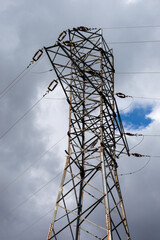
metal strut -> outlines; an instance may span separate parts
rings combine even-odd
[[[56,240],[67,239],[77,240],[98,238],[96,239],[118,240],[131,239],[124,207],[117,171],[118,165],[117,161],[120,155],[125,153],[129,154],[128,144],[114,95],[114,69],[113,54],[111,49],[109,49],[102,35],[101,29],[89,28],[81,26],[79,27],[64,31],[60,34],[55,45],[44,48],[57,77],[56,82],[51,83],[50,90],[59,82],[64,92],[66,99],[69,104],[68,150],[66,150],[67,158],[52,220],[48,235],[47,240],[54,239]]]

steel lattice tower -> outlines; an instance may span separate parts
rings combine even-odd
[[[117,160],[121,154],[129,154],[129,150],[122,123],[114,95],[114,64],[112,51],[107,45],[103,38],[101,29],[91,29],[84,27],[78,27],[61,33],[55,45],[45,48],[48,57],[57,76],[55,83],[59,82],[62,87],[69,105],[69,120],[68,143],[67,157],[54,212],[53,217],[47,239],[57,239],[55,240],[70,239],[76,240],[85,239],[98,239],[119,240],[130,239],[129,231],[117,172]]]

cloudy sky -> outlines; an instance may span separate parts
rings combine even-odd
[[[159,0],[66,0],[45,0],[15,0],[0,0],[1,7],[0,12],[0,70],[1,74],[0,83],[0,114],[1,118],[0,135],[0,239],[5,240],[9,239],[38,240],[46,239],[51,219],[63,168],[65,159],[64,151],[67,147],[68,107],[61,88],[57,87],[50,97],[59,99],[40,99],[46,91],[48,85],[54,78],[54,72],[42,73],[52,68],[45,54],[37,64],[31,66],[28,70],[23,72],[29,64],[35,52],[44,46],[49,46],[55,43],[59,34],[64,30],[82,25],[89,27],[103,28],[103,35],[110,48],[113,48],[115,60],[115,91],[124,93],[135,98],[117,99],[126,131],[147,135],[160,135],[160,95],[159,91],[160,85],[159,79],[160,75],[160,18],[159,14],[160,4]],[[138,158],[132,157],[119,159],[119,174],[134,172],[134,174],[120,176],[120,181],[131,235],[132,239],[159,240],[160,208],[159,204],[160,194],[159,186],[160,176],[159,172],[160,166],[160,153],[159,142],[160,136],[145,136],[141,143],[142,137],[127,137],[131,151],[151,156],[149,163],[146,165],[148,158]],[[21,73],[20,77],[13,81]],[[10,85],[11,81],[15,83]]]

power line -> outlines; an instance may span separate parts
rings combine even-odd
[[[35,192],[27,199],[25,200],[14,208],[12,211],[12,212],[14,211],[25,203],[29,200],[35,195],[48,185],[48,184],[60,175],[60,172],[59,174],[48,182]],[[120,176],[123,176],[136,174],[137,173],[143,170],[149,163],[151,159],[151,157],[160,157],[160,156],[144,156],[146,155],[142,156],[143,157],[149,157],[149,159],[144,166],[135,171],[126,173],[122,173],[118,175]],[[54,210],[52,209],[49,210],[49,211],[40,217],[26,228],[19,234],[16,236],[18,236],[29,229],[34,225],[36,224],[45,217],[51,212]]]
[[[130,153],[130,156],[139,157],[137,158],[149,157],[156,158],[160,158],[160,156],[148,155],[141,154],[137,153]]]
[[[146,137],[150,136],[155,137],[160,137],[160,135],[156,135],[150,134],[151,135],[147,134],[142,135],[144,136],[148,136]]]
[[[141,171],[147,166],[151,159],[152,158],[159,158],[160,160],[160,156],[156,155],[158,156],[150,155],[145,155],[137,153],[130,153],[130,156],[132,156],[140,158],[149,158],[149,159],[144,166],[134,171],[125,173],[118,174],[119,176],[123,176],[130,175],[137,173]],[[134,135],[130,133],[124,133],[127,135],[129,134],[129,136],[146,136],[141,134],[137,135],[139,134],[134,134]],[[151,136],[153,135],[149,135],[147,136]],[[160,136],[160,135],[156,135],[156,136]]]
[[[160,74],[160,72],[158,71],[156,72],[116,72],[114,73],[118,75],[123,74],[121,75],[125,74],[123,75],[132,74]]]
[[[0,140],[6,135],[7,135],[9,131],[15,127],[28,113],[30,113],[35,106],[39,104],[38,103],[42,100],[44,96],[42,97],[28,109],[20,118],[16,120],[14,124],[10,127],[0,136]]]
[[[136,29],[141,28],[160,28],[160,25],[145,25],[141,26],[122,26],[108,27],[102,27],[102,29],[107,30],[111,30],[114,29],[112,30],[116,29],[114,30],[119,29],[134,29],[138,28]]]
[[[32,70],[38,63],[39,62],[44,58],[45,54],[44,54],[38,62],[32,61],[30,63],[22,72],[7,85],[0,93],[0,99],[2,99],[15,85],[30,71],[30,67]],[[35,63],[34,64],[34,65],[31,64]]]
[[[120,112],[122,112],[129,108],[133,103],[134,99],[132,97],[132,100],[127,107],[126,107],[122,109],[120,109]]]
[[[143,40],[141,41],[121,41],[117,42],[119,41],[115,42],[107,42],[107,44],[136,44],[151,43],[160,43],[160,40]]]
[[[145,136],[150,137],[150,136],[154,137],[157,136],[155,137],[160,137],[160,135],[153,135],[149,134],[151,135],[147,134],[149,135],[134,133],[124,133],[125,135],[130,136],[134,136],[138,137],[139,136],[143,138],[139,141],[139,143],[135,145],[131,148],[129,149],[131,150],[140,145],[143,141]],[[158,157],[160,156],[155,156]],[[154,157],[153,155],[152,157]]]
[[[130,175],[137,173],[141,171],[148,165],[150,161],[150,156],[149,159],[144,166],[140,168],[137,170],[131,172],[118,174],[119,176],[123,176]]]
[[[16,85],[29,71],[27,68],[25,69],[14,79],[1,91],[0,95],[0,99],[1,99]]]
[[[45,94],[35,103],[18,119],[17,119],[15,123],[10,127],[0,136],[0,140],[13,128],[29,113],[44,97],[48,94],[49,94],[49,92],[54,90],[58,83],[56,80],[53,80],[48,87],[48,88]],[[35,57],[38,52],[37,50],[37,53],[33,56]],[[37,60],[35,60],[36,62],[39,58],[38,56]],[[54,86],[51,85],[53,84]]]
[[[116,95],[115,96],[119,97],[120,98],[124,98],[122,99],[127,98],[133,98],[131,99],[135,98],[140,99],[145,99],[156,100],[160,100],[160,98],[149,97],[137,96],[125,95],[124,93],[118,92],[114,94]]]
[[[51,209],[46,213],[37,219],[36,221],[32,222],[32,224],[31,224],[23,230],[17,235],[15,236],[16,238],[22,234],[23,233],[27,231],[35,225],[50,213],[53,211],[53,208]]]
[[[51,212],[54,210],[53,208],[51,209],[46,213],[40,217],[26,228],[21,232],[17,235],[17,237],[23,233],[23,232],[28,231],[28,229],[32,228],[32,226],[36,224],[45,217]],[[71,198],[73,195],[72,193],[72,195],[67,198]],[[95,177],[98,177],[96,176],[92,177],[95,179]],[[89,194],[88,191],[87,193]],[[93,195],[92,197],[94,197]]]
[[[130,136],[137,136],[135,137],[140,136],[147,136],[160,137],[160,135],[152,134],[143,134],[139,133],[141,134],[135,133],[130,133],[126,132],[128,133],[124,133],[125,135]]]
[[[7,216],[11,214],[16,210],[27,202],[37,194],[43,189],[45,188],[59,176],[61,175],[61,172],[59,172],[59,173],[46,183],[39,188],[39,189],[34,192],[26,199],[21,202],[9,212]]]
[[[0,136],[0,140],[12,129],[25,117],[28,113],[30,113],[33,108],[38,104],[39,104],[40,101],[48,94],[49,94],[49,92],[54,90],[58,83],[58,81],[55,86],[51,89],[50,90],[48,86],[48,89],[44,95],[36,102],[23,114],[20,118],[16,120],[14,124],[10,127]],[[54,82],[55,81],[52,81],[49,86]]]
[[[51,98],[44,98],[47,100],[66,100],[66,98],[55,98],[49,97]]]
[[[115,72],[116,75],[123,75],[132,74],[130,75],[135,74],[160,74],[160,71],[146,71],[142,72],[136,71],[134,72]],[[47,73],[53,71],[53,69],[49,69],[49,70],[33,72],[34,71],[30,71],[30,73],[37,74],[42,74]]]
[[[156,100],[160,100],[160,98],[148,97],[139,97],[133,96],[131,97],[135,98],[139,99],[137,98],[141,99],[145,99]]]
[[[153,158],[160,158],[160,156],[150,156]]]
[[[30,70],[31,73],[36,74],[40,74],[47,73],[53,71],[53,69],[49,69],[49,70],[37,72],[33,71],[35,72],[31,71]]]
[[[142,136],[142,139],[136,144],[131,148],[129,149],[131,150],[138,146],[143,142],[144,138],[144,136]]]
[[[51,146],[51,147],[41,154],[41,156],[36,160],[28,167],[18,175],[10,182],[3,188],[0,192],[1,193],[5,191],[14,183],[28,171],[31,167],[41,159],[43,159],[41,158],[51,150],[59,143],[65,138],[63,137],[67,137],[66,136],[65,134],[61,139]]]
[[[41,216],[26,228],[15,237],[18,237],[19,236],[26,231],[28,231],[28,229],[33,228],[31,227],[37,224],[37,223],[45,217],[51,212],[55,209],[53,208],[48,211],[48,212]],[[71,198],[73,194],[72,195],[67,198]]]
[[[23,75],[23,74],[27,69],[26,67],[20,74],[7,85],[0,93],[1,96],[14,82],[22,75]]]

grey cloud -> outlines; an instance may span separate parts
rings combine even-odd
[[[76,0],[62,1],[29,1],[21,0],[13,4],[8,1],[8,5],[2,7],[0,14],[1,25],[0,64],[1,79],[0,86],[1,90],[29,64],[34,53],[40,48],[54,44],[61,31],[70,28],[81,25],[92,27],[127,26],[144,25],[158,25],[160,2],[156,1],[138,1],[134,4],[128,4],[124,1],[80,1]],[[12,239],[45,239],[47,235],[52,216],[52,212],[31,228],[29,226],[54,207],[60,181],[60,175],[44,189],[10,215],[10,211],[21,202],[28,198],[33,193],[58,173],[63,171],[63,166],[65,159],[64,149],[68,146],[66,138],[34,165],[32,169],[8,188],[5,192],[1,193],[0,202],[1,215],[0,220],[1,240]],[[1,160],[0,173],[0,189],[2,189],[36,159],[47,149],[67,132],[68,124],[67,105],[61,101],[43,100],[39,105],[4,137],[0,142]],[[132,239],[159,239],[158,225],[160,217],[160,210],[158,205],[159,193],[158,187],[159,177],[159,160],[152,157],[150,163],[140,173],[122,177],[120,179]],[[6,94],[4,98],[0,100],[0,107],[1,123],[0,134],[6,130],[36,101],[44,94],[50,81],[55,77],[54,72],[46,74],[37,74],[29,73]],[[116,71],[158,71],[159,65],[159,44],[148,44],[109,45],[114,49]],[[131,95],[144,96],[159,96],[159,75],[115,75],[115,85],[116,91],[121,91]],[[150,40],[159,39],[159,28],[148,28],[144,29],[133,29],[103,30],[105,42],[144,40]],[[159,155],[158,138],[146,138],[135,151],[146,154]],[[139,159],[129,158],[119,159],[119,172],[127,172],[134,171],[145,164],[146,158],[139,164]],[[49,60],[45,57],[30,71],[44,71],[51,68]],[[144,133],[156,133],[160,127],[156,119],[147,129],[142,129]],[[63,96],[61,90],[56,90],[50,97]],[[134,145],[139,140],[129,139],[130,144]],[[136,100],[135,104],[145,105],[144,101]]]

